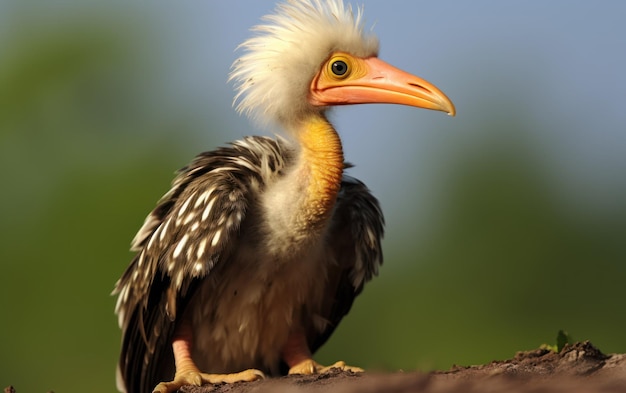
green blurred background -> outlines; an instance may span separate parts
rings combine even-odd
[[[366,182],[379,198],[387,217],[386,259],[379,278],[371,283],[317,359],[327,363],[339,359],[371,369],[429,370],[511,357],[517,351],[553,342],[559,329],[567,329],[577,339],[590,339],[605,352],[626,352],[624,297],[626,290],[626,51],[626,2],[514,2],[484,1],[414,2],[365,0],[367,20],[381,39],[383,58],[438,85],[457,104],[457,118],[406,107],[380,106],[340,108],[333,118],[344,139],[347,158],[357,166],[350,173]],[[262,133],[231,109],[232,87],[225,82],[236,45],[249,35],[247,29],[273,8],[273,2],[126,2],[6,0],[0,3],[0,166],[4,171],[0,196],[0,327],[0,385],[14,384],[20,393],[55,391],[59,393],[114,391],[114,372],[120,341],[110,290],[132,257],[128,245],[144,218],[168,187],[174,172],[198,153],[250,133]]]

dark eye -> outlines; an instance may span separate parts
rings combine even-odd
[[[333,73],[338,76],[342,76],[345,75],[348,70],[348,66],[344,61],[338,60],[334,62],[333,61],[331,68]]]

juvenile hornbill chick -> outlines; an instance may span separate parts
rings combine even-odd
[[[182,385],[256,380],[267,374],[280,374],[281,366],[290,373],[310,374],[336,367],[359,371],[340,362],[326,368],[312,360],[312,355],[330,336],[368,280],[375,276],[382,261],[383,216],[378,203],[363,183],[344,174],[346,168],[340,138],[324,114],[330,106],[365,103],[392,103],[456,113],[452,102],[432,84],[378,60],[378,39],[364,30],[361,9],[354,10],[339,0],[292,0],[279,4],[274,14],[264,17],[264,23],[252,29],[257,34],[240,45],[245,53],[234,63],[230,79],[236,82],[238,110],[257,119],[277,124],[286,132],[287,138],[248,137],[213,151],[201,154],[178,173],[170,189],[147,218],[131,244],[137,254],[113,290],[118,296],[116,310],[124,336],[118,370],[118,389],[127,393],[174,392]]]

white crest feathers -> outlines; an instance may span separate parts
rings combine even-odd
[[[378,50],[378,39],[370,32],[364,32],[361,6],[354,11],[351,5],[345,5],[342,0],[287,0],[276,7],[275,13],[261,18],[266,23],[255,26],[252,30],[257,35],[242,43],[239,47],[244,53],[232,66],[229,81],[235,81],[236,94],[234,102],[239,112],[265,122],[276,122],[287,124],[302,117],[307,112],[321,110],[310,105],[307,99],[310,82],[321,66],[333,52],[340,51],[363,57],[377,56]]]

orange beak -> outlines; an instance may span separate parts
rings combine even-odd
[[[455,116],[455,107],[448,97],[436,87],[430,83],[418,77],[403,71],[375,57],[363,59],[341,54],[332,57],[311,82],[309,101],[315,106],[344,105],[368,103],[384,103],[399,104],[447,112],[450,116]],[[350,69],[347,76],[333,74],[332,62],[336,62],[338,58]]]

